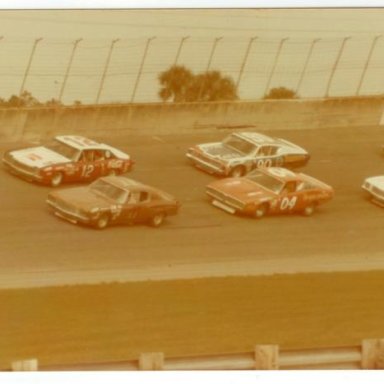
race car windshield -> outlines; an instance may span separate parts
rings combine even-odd
[[[121,204],[123,204],[126,200],[128,196],[128,191],[127,191],[116,186],[105,181],[100,179],[96,181],[90,185],[90,189],[92,192],[102,196],[106,197],[115,201]]]
[[[278,194],[280,193],[284,185],[284,183],[278,179],[264,173],[257,171],[253,171],[246,176],[246,178],[271,191]]]
[[[243,154],[248,154],[252,152],[255,148],[255,146],[251,143],[235,135],[229,135],[228,137],[223,140],[223,144],[228,147],[237,151]]]
[[[45,146],[49,149],[65,157],[68,159],[76,161],[78,156],[78,151],[77,149],[65,144],[58,141],[54,141]]]

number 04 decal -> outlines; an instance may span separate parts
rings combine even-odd
[[[280,209],[282,210],[289,209],[293,209],[297,201],[297,196],[294,196],[290,198],[288,197],[284,197],[281,202]]]

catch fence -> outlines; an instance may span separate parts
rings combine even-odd
[[[12,95],[19,95],[26,90],[41,101],[54,99],[70,105],[79,100],[82,104],[153,102],[160,101],[158,94],[159,88],[158,75],[173,65],[183,65],[196,74],[211,70],[218,70],[225,76],[232,77],[241,100],[253,100],[262,98],[273,88],[283,86],[296,92],[302,98],[313,98],[384,94],[384,82],[379,80],[384,76],[384,39],[381,35],[365,37],[317,38],[300,38],[287,36],[279,38],[255,37],[203,37],[195,36],[172,37],[150,36],[142,38],[91,39],[58,40],[47,37],[29,40],[9,38],[5,36],[0,39],[0,98],[7,99]]]

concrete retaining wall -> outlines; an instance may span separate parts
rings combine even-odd
[[[82,134],[90,136],[142,134],[152,134],[156,135],[182,133],[213,128],[233,128],[252,127],[257,130],[296,129],[315,129],[327,127],[364,126],[378,125],[382,118],[384,103],[383,98],[340,98],[321,100],[299,100],[271,101],[164,104],[160,103],[148,104],[89,106],[50,108],[0,109],[0,141],[14,141],[26,139],[40,139],[59,134]]]

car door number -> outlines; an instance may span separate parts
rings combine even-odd
[[[272,165],[272,159],[258,159],[257,162],[257,166],[258,168],[265,167],[271,167]]]
[[[294,197],[284,197],[281,202],[280,207],[281,210],[292,209],[295,207],[297,200],[297,196],[292,196]]]
[[[82,177],[86,177],[84,178],[90,177],[95,168],[96,167],[92,164],[86,164],[88,165],[84,165],[82,171]]]

